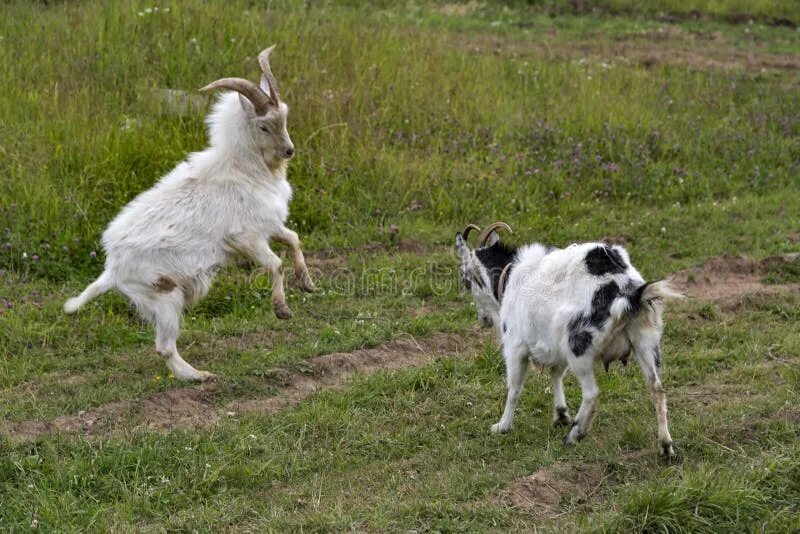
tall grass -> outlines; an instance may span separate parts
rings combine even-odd
[[[352,244],[376,239],[387,222],[411,219],[423,226],[451,229],[467,220],[501,216],[523,225],[538,221],[543,210],[557,213],[582,200],[598,198],[608,202],[683,203],[770,191],[796,183],[800,96],[793,88],[770,82],[752,83],[746,76],[692,72],[681,67],[661,66],[650,71],[597,64],[522,60],[473,51],[445,33],[410,25],[401,12],[327,5],[177,2],[148,13],[140,2],[88,2],[51,5],[4,4],[0,26],[0,66],[10,83],[0,100],[2,197],[2,268],[60,279],[90,268],[101,229],[125,202],[152,183],[189,152],[205,145],[202,111],[176,117],[152,94],[153,87],[192,91],[220,75],[256,75],[255,53],[268,44],[279,43],[274,62],[283,94],[292,107],[290,130],[300,151],[289,172],[297,191],[292,222],[314,246]],[[21,257],[38,255],[36,264]]]

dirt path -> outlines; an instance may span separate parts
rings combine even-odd
[[[220,405],[213,400],[218,387],[214,383],[176,388],[139,399],[114,402],[47,421],[25,421],[4,423],[0,428],[0,435],[6,435],[13,441],[30,441],[49,434],[77,432],[87,436],[111,434],[117,432],[129,433],[140,429],[151,430],[196,429],[214,426],[225,418],[251,413],[269,414],[294,406],[319,390],[342,388],[356,375],[370,375],[377,372],[422,366],[441,356],[467,357],[473,355],[479,342],[477,332],[463,333],[438,333],[419,338],[407,335],[386,345],[344,353],[329,354],[302,361],[302,370],[278,367],[270,377],[280,384],[274,396],[240,400]]]
[[[797,253],[758,260],[745,256],[719,256],[708,259],[701,265],[680,271],[669,277],[673,284],[686,294],[689,298],[715,302],[729,302],[744,295],[770,295],[794,292],[800,292],[800,283],[786,283],[768,284],[763,280],[771,272],[779,271],[782,267],[791,265],[797,262]]]
[[[792,54],[768,52],[754,42],[752,49],[746,50],[736,46],[719,32],[690,32],[673,25],[666,24],[660,28],[635,34],[613,37],[599,35],[592,39],[566,40],[558,36],[558,30],[552,29],[548,39],[528,39],[508,40],[485,34],[468,34],[455,37],[456,45],[477,54],[488,53],[519,58],[533,57],[575,61],[585,61],[601,63],[607,66],[616,63],[639,65],[649,68],[664,64],[671,65],[682,65],[695,70],[733,71],[760,74],[764,73],[797,72],[800,68],[800,57]]]

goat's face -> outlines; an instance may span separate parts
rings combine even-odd
[[[270,67],[269,58],[274,46],[259,53],[258,59],[262,72],[259,85],[242,78],[223,78],[211,83],[200,90],[206,90],[222,88],[238,91],[241,105],[251,125],[252,137],[266,164],[272,168],[280,166],[280,164],[294,155],[294,147],[287,130],[288,105],[281,100],[276,81]]]
[[[271,106],[264,115],[253,115],[251,121],[253,128],[253,138],[261,151],[265,161],[269,166],[274,166],[293,157],[295,148],[287,129],[288,106],[282,101],[275,106]]]
[[[499,303],[494,296],[491,276],[487,269],[480,260],[474,251],[470,250],[463,233],[456,233],[456,248],[461,260],[459,278],[462,285],[471,292],[476,308],[479,320],[482,326],[486,328],[492,327],[499,316]]]

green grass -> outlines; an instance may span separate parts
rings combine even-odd
[[[665,377],[679,459],[668,465],[657,460],[653,411],[635,365],[599,374],[602,407],[591,435],[574,449],[561,446],[562,431],[549,427],[550,387],[543,375],[531,371],[512,434],[500,438],[487,432],[502,410],[503,363],[492,341],[474,334],[475,314],[458,288],[451,236],[468,222],[508,221],[518,242],[540,240],[559,245],[607,236],[624,237],[636,266],[652,280],[723,253],[762,257],[800,251],[800,114],[797,69],[779,67],[800,52],[800,33],[775,19],[800,20],[796,2],[673,2],[667,0],[458,4],[369,2],[173,3],[149,13],[142,2],[4,3],[0,8],[0,67],[7,81],[0,102],[0,413],[5,422],[51,419],[115,402],[140,399],[179,387],[153,352],[153,333],[119,295],[105,295],[71,318],[59,307],[102,270],[101,230],[123,205],[205,141],[202,109],[176,114],[153,94],[164,87],[192,91],[221,76],[255,76],[257,51],[277,42],[273,68],[291,111],[289,128],[299,151],[288,172],[295,192],[290,223],[301,235],[321,291],[309,296],[288,288],[293,321],[277,321],[269,306],[269,280],[249,280],[247,267],[223,271],[207,299],[186,314],[179,346],[188,362],[222,375],[211,396],[213,406],[276,394],[275,369],[301,369],[309,357],[444,331],[475,338],[476,356],[445,358],[419,368],[357,378],[344,389],[325,391],[273,416],[241,415],[199,432],[132,430],[136,414],[120,413],[117,433],[45,435],[29,443],[0,438],[0,529],[93,530],[395,530],[790,531],[797,528],[800,470],[797,423],[800,302],[796,293],[741,297],[732,302],[686,302],[666,312]],[[604,475],[589,499],[565,496],[556,514],[534,515],[506,504],[500,496],[515,480],[556,463],[592,467]],[[797,283],[797,260],[767,264],[766,284]],[[708,63],[739,55],[757,60],[721,68]],[[574,412],[580,391],[570,378],[566,393]],[[643,51],[663,51],[656,61],[643,61]]]

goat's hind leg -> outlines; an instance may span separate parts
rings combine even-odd
[[[158,293],[153,297],[135,296],[132,299],[143,316],[154,324],[156,335],[155,345],[157,353],[164,359],[167,366],[175,378],[182,380],[205,381],[217,378],[214,374],[196,369],[185,361],[179,354],[176,344],[180,326],[180,320],[183,308],[183,296],[177,288],[167,293]]]
[[[582,395],[582,402],[569,433],[564,437],[564,443],[568,445],[573,444],[582,439],[589,431],[597,410],[597,400],[599,392],[593,369],[593,355],[588,352],[580,356],[569,356],[570,368],[580,384]]]
[[[568,426],[571,422],[563,390],[563,379],[566,372],[566,366],[560,365],[554,365],[550,370],[553,398],[554,403],[553,410],[553,426]]]
[[[667,407],[666,396],[660,378],[661,357],[660,350],[660,335],[656,330],[642,332],[631,339],[634,349],[636,359],[640,367],[645,380],[651,390],[653,401],[657,416],[658,430],[658,438],[661,455],[666,458],[674,456],[673,442],[668,427]]]
[[[528,357],[529,353],[528,348],[520,345],[508,346],[506,343],[503,350],[506,369],[506,375],[508,391],[504,411],[500,421],[491,427],[492,433],[505,433],[509,431],[512,425],[515,409],[523,386],[528,364]]]

